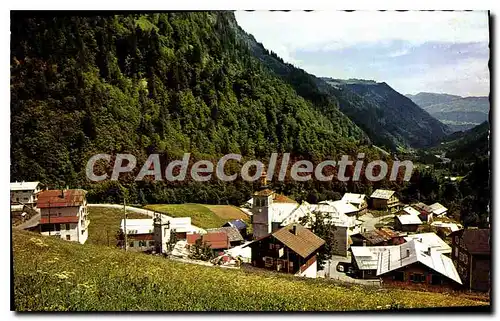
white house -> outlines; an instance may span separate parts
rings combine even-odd
[[[452,250],[450,246],[445,242],[435,233],[430,232],[428,233],[424,233],[409,235],[404,238],[406,242],[410,242],[412,240],[416,240],[428,246],[437,252],[443,254],[450,254]]]
[[[36,181],[37,182],[21,182],[10,182],[10,189],[11,205],[18,205],[23,204],[32,206],[36,205],[37,199],[37,195],[40,191],[40,182]]]
[[[49,190],[41,191],[38,195],[37,206],[40,210],[41,216],[39,226],[41,234],[46,235],[59,237],[65,240],[78,242],[84,244],[88,237],[88,229],[90,222],[88,218],[86,195],[87,191],[80,189],[71,189],[69,190]]]
[[[367,210],[368,205],[366,199],[366,195],[362,194],[352,193],[345,193],[342,198],[341,200],[350,204],[351,204],[356,207],[358,211],[357,215],[363,215]]]
[[[443,216],[447,214],[448,209],[441,204],[437,202],[429,206],[431,210],[433,215],[437,217]]]

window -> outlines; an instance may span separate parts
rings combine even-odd
[[[66,235],[66,240],[70,241],[71,240],[71,236],[70,235]]]
[[[393,277],[394,280],[397,281],[405,281],[405,275],[403,271],[395,271]]]
[[[141,240],[140,242],[139,240],[139,246],[141,247],[145,247],[146,245],[146,241]]]
[[[65,229],[68,230],[70,230],[70,224],[68,223],[65,224]]]
[[[410,278],[413,283],[421,283],[425,282],[425,278],[424,274],[418,273],[414,273],[412,274],[411,274]]]
[[[454,238],[456,244],[458,245],[459,243],[459,238],[460,237],[456,236]]]
[[[455,249],[454,253],[455,251],[454,256],[457,257],[458,257],[458,247],[455,247],[454,251]]]
[[[134,242],[130,242],[129,247],[134,247]]]
[[[61,229],[60,225],[62,224],[54,224],[55,230],[56,231],[60,231]]]
[[[155,244],[155,242],[153,241],[149,241],[149,246],[153,247]]]
[[[274,249],[274,244],[270,243],[269,246],[270,251],[271,250]]]
[[[265,267],[272,267],[273,263],[273,258],[271,257],[265,257],[263,258],[265,265]]]

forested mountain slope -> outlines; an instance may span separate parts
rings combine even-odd
[[[244,32],[241,28],[237,28],[240,36],[247,44],[255,56],[273,71],[294,87],[297,92],[306,99],[314,103],[314,105],[320,107],[323,113],[333,110],[339,109],[363,130],[374,144],[382,146],[395,151],[400,146],[405,147],[409,146],[416,147],[429,146],[442,138],[446,134],[447,128],[435,120],[410,101],[391,89],[391,98],[387,100],[375,100],[356,91],[346,86],[332,86],[328,84],[332,79],[319,78],[308,73],[303,70],[285,62],[274,53],[269,51],[251,35]],[[395,96],[401,106],[393,106]],[[401,112],[394,112],[398,109],[405,109]],[[418,120],[418,124],[411,123]]]
[[[470,129],[488,120],[490,106],[489,101],[489,97],[464,97],[446,94],[420,93],[416,95],[405,95],[437,119],[446,124],[454,131],[460,131]]]
[[[166,158],[179,159],[183,152],[191,152],[198,157],[216,157],[228,153],[240,153],[248,157],[268,157],[273,152],[290,152],[305,158],[333,157],[345,153],[353,154],[369,142],[364,132],[336,108],[334,102],[316,100],[310,89],[298,90],[279,78],[254,57],[238,35],[234,15],[230,12],[210,12],[85,16],[25,16],[20,12],[11,15],[11,180],[40,180],[52,187],[77,186],[91,188],[85,176],[85,164],[93,154],[128,152],[134,154],[141,165],[150,153],[166,151]],[[244,186],[228,190],[217,185],[216,190],[204,190],[200,186],[185,189],[178,193],[164,190],[162,184],[131,183],[127,186],[131,200],[161,202],[198,201],[236,202],[246,198],[251,192]],[[107,196],[109,186],[91,195]]]
[[[329,84],[337,90],[346,100],[350,97],[362,97],[363,101],[361,104],[357,104],[354,109],[347,110],[344,112],[358,123],[363,124],[362,128],[380,128],[384,134],[386,138],[398,145],[407,145],[413,147],[423,147],[430,146],[439,141],[449,133],[448,127],[435,119],[406,97],[393,89],[387,83],[378,83],[373,81],[353,79],[347,80],[343,80],[328,78],[322,78]]]

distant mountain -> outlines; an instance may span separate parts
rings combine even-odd
[[[359,126],[369,132],[374,132],[390,140],[395,144],[401,146],[422,147],[431,146],[450,133],[449,128],[434,118],[408,98],[396,91],[384,82],[380,83],[369,80],[350,79],[346,80],[327,78],[321,78],[333,88],[342,99],[357,101],[353,108],[353,104],[341,110],[353,120]]]
[[[300,96],[313,103],[323,114],[327,115],[333,112],[332,106],[336,106],[342,113],[346,115],[360,128],[366,133],[373,144],[395,150],[399,147],[420,147],[432,145],[439,141],[448,133],[448,129],[404,96],[391,89],[391,98],[386,101],[381,100],[375,101],[360,94],[348,87],[349,83],[368,84],[377,84],[372,81],[352,79],[346,82],[346,86],[333,86],[328,82],[332,80],[320,78],[310,74],[299,68],[285,62],[273,52],[269,51],[250,34],[246,33],[243,29],[238,28],[241,39],[245,42],[252,53],[265,65],[293,87]],[[404,100],[406,112],[394,112],[392,102],[393,97]],[[414,119],[415,123],[407,124],[405,119]]]
[[[460,131],[470,129],[489,119],[488,117],[490,106],[488,97],[463,97],[454,95],[430,93],[420,93],[416,95],[405,95],[428,112],[434,117],[444,123],[450,126],[453,131]]]

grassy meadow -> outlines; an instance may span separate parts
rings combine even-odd
[[[171,261],[162,257],[130,252],[89,243],[83,245],[24,231],[13,230],[14,288],[15,310],[20,311],[234,311],[311,311],[380,310],[394,308],[443,307],[489,305],[487,299],[473,299],[464,294],[431,293],[394,289],[386,289],[339,285],[322,280],[301,279],[269,272],[256,273],[240,270],[230,270]]]
[[[230,205],[211,205],[189,203],[185,204],[157,204],[144,206],[144,208],[163,213],[173,217],[191,217],[191,221],[193,225],[203,228],[215,228],[220,227],[228,221],[236,219],[241,219],[249,223],[249,217],[237,207]]]
[[[89,236],[86,244],[92,244],[109,246],[113,247],[116,246],[116,235],[120,227],[120,222],[124,217],[124,213],[122,209],[99,207],[88,207],[90,223],[89,228]],[[127,218],[132,219],[150,218],[149,216],[133,212],[127,211]]]

